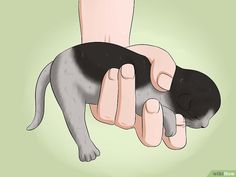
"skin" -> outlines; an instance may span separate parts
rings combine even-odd
[[[159,145],[162,139],[169,149],[182,149],[186,144],[186,128],[184,118],[180,115],[176,115],[176,134],[172,137],[166,137],[163,128],[163,114],[158,100],[151,99],[146,101],[145,105],[143,107],[142,117],[135,114],[135,79],[133,66],[129,64],[121,66],[121,69],[110,69],[105,75],[102,84],[98,105],[90,105],[92,113],[97,120],[104,123],[117,126],[124,129],[134,128],[140,140],[144,145],[152,147]],[[150,75],[153,86],[160,91],[169,91],[175,70],[175,64],[169,53],[164,50],[157,47],[143,44],[131,46],[129,45],[130,31],[132,22],[134,6],[134,0],[79,0],[79,10],[81,34],[81,39],[82,43],[93,42],[108,42],[118,44],[138,53],[146,56],[149,60],[151,64],[151,75]],[[154,109],[159,106],[158,110]]]

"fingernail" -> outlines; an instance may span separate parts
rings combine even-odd
[[[121,74],[124,79],[130,79],[134,78],[134,68],[132,64],[126,64],[122,66],[121,69]]]
[[[146,103],[145,106],[148,113],[158,113],[160,109],[160,105],[158,100],[153,99],[149,99]]]
[[[176,114],[176,125],[179,126],[184,126],[185,125],[185,121],[184,117],[180,114]]]
[[[118,73],[118,69],[114,68],[111,68],[108,73],[108,76],[110,80],[117,80]]]
[[[158,85],[162,88],[166,90],[170,90],[171,85],[172,81],[172,77],[171,77],[167,75],[162,73],[162,74],[159,75],[158,80]]]

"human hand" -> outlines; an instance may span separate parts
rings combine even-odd
[[[180,149],[184,147],[186,143],[186,132],[184,120],[181,115],[176,115],[177,119],[177,130],[176,134],[172,137],[166,137],[164,133],[163,124],[163,116],[161,106],[157,100],[151,99],[146,102],[143,107],[143,113],[142,117],[135,114],[135,82],[134,69],[131,64],[127,64],[122,66],[120,70],[113,68],[108,71],[105,75],[102,84],[100,96],[99,100],[98,105],[91,105],[91,109],[94,116],[98,121],[109,124],[113,125],[113,124],[124,129],[135,128],[137,134],[140,140],[144,145],[149,146],[155,146],[159,145],[162,139],[169,148],[174,149]],[[151,68],[156,68],[158,67],[152,65],[157,65],[159,57],[155,59],[153,56],[152,60],[152,64]],[[171,71],[174,75],[173,68],[175,69],[175,65],[173,61],[169,61],[168,65],[174,64],[174,66],[171,66]],[[156,111],[151,109],[160,108]],[[166,61],[161,61],[162,65]],[[152,72],[150,76],[155,76]],[[162,66],[158,66],[160,68],[165,68]],[[159,79],[154,79],[151,81],[155,81]],[[163,57],[167,55],[162,54]],[[158,78],[157,76],[152,78]],[[151,52],[149,52],[150,57]],[[159,82],[157,81],[155,84]]]

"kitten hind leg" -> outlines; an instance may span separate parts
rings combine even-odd
[[[78,146],[79,154],[79,159],[82,161],[88,161],[94,160],[97,156],[101,155],[99,151],[91,140],[87,128],[85,120],[85,99],[83,98],[83,94],[79,93],[79,88],[68,79],[67,81],[64,80],[63,82],[59,80],[55,79],[51,82],[53,90],[53,91],[60,106],[62,110],[68,128],[73,138]]]

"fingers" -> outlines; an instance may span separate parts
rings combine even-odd
[[[135,128],[137,134],[141,142],[146,146],[153,147],[158,146],[161,142],[162,137],[163,121],[163,117],[162,110],[160,106],[159,101],[154,99],[150,99],[144,104],[143,108],[142,119],[141,117],[137,115],[136,117]]]
[[[98,106],[94,105],[90,105],[91,110],[93,115],[98,121],[109,124],[114,124],[119,127],[124,129],[128,129],[133,127],[135,122],[135,82],[134,69],[133,65],[129,64],[124,64],[119,70],[114,68],[110,69],[105,75],[102,82],[99,101]]]
[[[165,136],[165,132],[163,132],[163,134],[162,138],[167,147],[174,150],[181,149],[185,147],[187,141],[186,134],[186,126],[185,121],[182,115],[178,114],[176,114],[176,124],[177,128],[176,133],[174,136],[170,137]],[[163,131],[165,131],[164,128]]]
[[[90,105],[90,106],[92,113],[96,119],[104,123],[110,124],[114,124],[115,120],[116,111],[117,107],[118,91],[118,69],[114,68],[113,68],[109,70],[108,70],[103,79],[101,87],[100,96],[98,104],[98,106],[96,105]]]
[[[165,91],[170,90],[176,67],[175,63],[171,57],[169,53],[163,50],[160,50],[158,53],[158,57],[153,60],[151,68],[151,79],[152,83],[157,90],[161,91]]]
[[[119,127],[123,128],[124,129],[128,129],[133,127],[135,122],[135,74],[133,65],[129,64],[124,64],[120,69],[118,75],[119,84],[119,88],[117,112],[115,120],[115,124]]]

